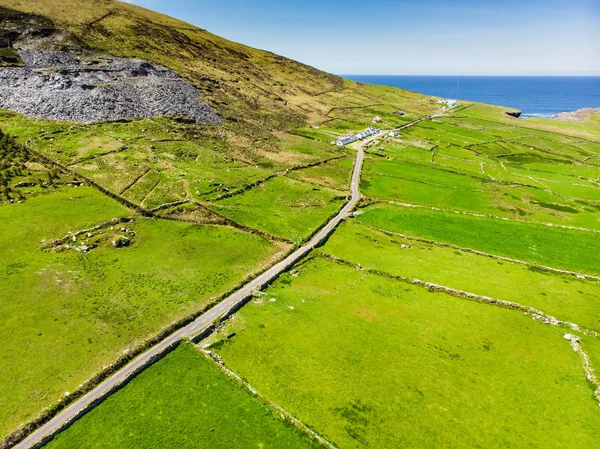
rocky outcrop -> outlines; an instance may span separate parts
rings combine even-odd
[[[568,121],[584,121],[588,119],[593,115],[600,114],[600,108],[585,108],[570,112],[566,112],[558,114],[553,118],[557,120]]]
[[[522,114],[522,111],[514,110],[510,111],[505,111],[506,114],[511,117],[516,118],[520,118]]]
[[[19,50],[19,55],[25,63],[25,67],[0,67],[0,108],[12,110],[33,117],[83,123],[129,119],[153,118],[160,116],[184,117],[197,123],[218,124],[223,121],[210,107],[200,100],[200,93],[196,88],[167,69],[144,61],[104,57],[91,59],[84,59],[66,52],[30,50]]]
[[[4,7],[0,7],[0,48],[12,48],[21,36],[32,34],[41,35],[48,37],[57,31],[52,21],[42,16],[15,11]]]

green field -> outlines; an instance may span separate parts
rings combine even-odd
[[[418,279],[467,292],[513,302],[534,308],[563,321],[569,321],[600,332],[600,282],[578,279],[573,276],[556,274],[520,264],[512,263],[450,248],[420,242],[386,234],[354,222],[343,225],[322,249],[326,253],[364,268],[410,279]]]
[[[189,316],[275,258],[284,249],[253,235],[222,226],[223,217],[299,245],[346,202],[355,150],[332,147],[325,136],[366,127],[377,110],[393,127],[403,122],[388,108],[335,109],[327,126],[279,133],[249,149],[215,135],[215,131],[164,119],[80,126],[28,120],[9,114],[0,117],[0,125],[22,140],[42,134],[31,146],[146,209],[182,199],[198,200],[163,213],[182,222],[137,218],[126,226],[136,233],[131,247],[116,250],[110,243],[120,232],[108,232],[90,253],[41,251],[41,243],[116,217],[132,217],[131,212],[89,187],[30,187],[22,204],[0,204],[0,218],[10,224],[2,238],[6,256],[0,286],[7,293],[3,326],[8,331],[0,354],[9,367],[0,378],[2,431],[6,434],[88,379],[125,352],[174,321]],[[228,366],[275,403],[340,447],[522,447],[537,442],[555,447],[588,446],[598,437],[596,407],[579,358],[562,337],[569,329],[552,328],[516,312],[479,304],[346,267],[318,256],[294,269],[242,310],[213,340]],[[600,276],[597,233],[545,225],[541,223],[600,229],[599,168],[575,158],[593,153],[596,146],[565,135],[553,143],[548,132],[474,118],[460,120],[448,117],[407,129],[399,139],[384,141],[368,150],[360,189],[376,203],[367,202],[355,219],[342,225],[320,251],[365,270],[429,282],[530,307],[590,330],[600,331],[599,283],[442,246],[448,244],[565,270]],[[180,429],[194,427],[190,437],[210,447],[237,447],[228,439],[241,421],[239,447],[293,447],[313,444],[234,384],[210,391],[210,409],[205,399],[187,393],[215,368],[188,350],[178,350],[63,434],[52,445],[71,447],[100,447],[110,440],[115,447],[180,447],[190,443]],[[594,365],[600,360],[597,339],[587,336],[581,340]],[[153,413],[131,413],[149,400],[159,404]],[[174,386],[180,378],[181,389],[161,390],[157,372]],[[44,174],[45,167],[32,166],[33,174],[16,176],[12,183]],[[437,241],[433,244],[403,238],[384,231]],[[192,426],[193,420],[204,420],[209,413],[213,424]],[[429,207],[402,207],[385,201],[410,203]],[[158,429],[151,441],[146,437],[148,426]],[[240,404],[228,413],[227,401]],[[58,174],[58,184],[72,175]]]
[[[578,271],[587,274],[600,274],[600,252],[596,250],[599,245],[598,233],[566,229],[530,223],[509,221],[494,218],[480,217],[431,210],[423,208],[402,207],[384,204],[377,204],[366,209],[365,213],[356,218],[361,222],[382,229],[398,233],[439,241],[498,255],[566,270]]]
[[[321,447],[301,432],[280,419],[278,415],[228,377],[192,345],[184,343],[171,354],[135,378],[132,382],[47,445],[48,449],[73,448],[113,448],[117,449],[176,448],[226,448],[230,449],[265,448],[279,449],[312,448]]]
[[[6,434],[70,391],[118,358],[122,351],[135,346],[167,325],[201,309],[205,305],[243,280],[246,275],[264,265],[278,253],[278,249],[261,238],[224,227],[197,226],[184,223],[143,219],[125,225],[136,233],[129,248],[115,249],[110,242],[121,232],[106,229],[99,247],[85,254],[71,250],[58,253],[42,251],[41,241],[62,238],[70,231],[85,229],[116,217],[129,216],[130,212],[111,199],[88,187],[59,189],[54,193],[34,197],[21,204],[0,205],[0,221],[3,225],[0,241],[2,252],[0,263],[1,317],[0,357],[5,368],[0,373],[0,432]]]
[[[496,164],[488,165],[488,172],[504,178],[500,181],[486,177],[482,172],[469,171],[467,167],[440,166],[438,158],[436,164],[414,161],[386,160],[377,157],[366,161],[366,166],[361,187],[366,196],[405,203],[533,221],[599,229],[598,213],[600,206],[597,202],[600,197],[600,186],[593,183],[562,175],[547,172],[539,173],[537,178],[531,179],[518,174],[519,170],[515,170],[508,175]],[[454,165],[461,165],[456,163],[457,159],[450,159]],[[463,165],[470,163],[463,161]]]
[[[297,243],[307,238],[332,215],[339,210],[345,201],[346,195],[326,188],[322,188],[284,177],[278,177],[243,193],[214,203],[213,210],[236,221],[287,239]]]
[[[346,193],[350,184],[351,177],[354,165],[354,161],[350,157],[339,161],[335,161],[322,165],[292,172],[288,176],[292,178],[324,187],[337,190]]]
[[[247,380],[259,391],[342,448],[365,447],[547,447],[593,447],[600,436],[600,416],[579,357],[562,337],[566,330],[542,324],[518,312],[468,301],[373,275],[318,258],[302,264],[293,274],[283,276],[263,296],[276,301],[255,301],[239,311],[235,325],[236,336],[214,345],[228,367]]]
[[[218,125],[195,124],[181,117],[82,124],[35,119],[0,110],[0,434],[4,438],[175,323],[189,319],[314,235],[348,200],[357,144],[342,149],[330,142],[374,124],[387,132],[367,145],[357,213],[343,222],[323,245],[259,293],[204,341],[257,395],[233,379],[189,342],[146,370],[51,442],[50,448],[299,448],[320,446],[280,417],[278,406],[340,448],[600,448],[598,379],[586,378],[583,361],[564,337],[571,327],[552,325],[492,300],[510,301],[581,326],[581,344],[597,374],[600,366],[600,281],[600,209],[600,114],[579,122],[513,118],[505,108],[467,102],[443,112],[438,99],[395,88],[353,82],[277,55],[238,44],[172,18],[117,0],[0,0],[0,35],[14,25],[4,7],[42,15],[55,25],[28,33],[40,48],[59,49],[80,45],[85,59],[107,54],[161,64],[196,86],[201,97],[224,121]],[[116,218],[122,219],[74,239],[69,234]],[[460,291],[452,294],[416,285],[415,279]],[[30,26],[40,19],[18,13],[17,28]],[[481,303],[461,292],[492,298]],[[416,121],[392,138],[391,130]],[[593,276],[561,274],[546,267]],[[60,29],[51,43],[42,36]],[[4,49],[5,59],[16,54]]]

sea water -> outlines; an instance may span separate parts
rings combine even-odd
[[[455,76],[400,76],[366,75],[344,75],[344,77],[356,81],[373,84],[393,86],[429,95],[453,99],[457,98],[477,102],[509,107],[521,110],[524,118],[531,117],[552,117],[559,113],[585,108],[600,108],[600,77],[537,77]]]

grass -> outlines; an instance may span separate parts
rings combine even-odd
[[[544,325],[516,312],[460,299],[361,272],[320,259],[304,263],[295,273],[285,275],[267,291],[263,301],[255,301],[237,313],[238,331],[236,336],[215,346],[229,368],[245,378],[259,391],[342,448],[363,447],[515,447],[544,446],[556,448],[594,445],[600,435],[600,417],[580,360],[563,338],[563,330]]]
[[[109,447],[117,449],[150,448],[228,448],[232,449],[261,448],[313,448],[320,447],[299,431],[280,419],[278,415],[241,387],[210,362],[192,344],[184,343],[173,352],[138,376],[122,390],[113,395],[49,444],[48,449],[73,448],[100,448]]]
[[[335,189],[343,192],[347,192],[350,185],[352,173],[354,166],[354,160],[349,158],[331,162],[320,166],[309,168],[292,172],[288,175],[289,177],[331,189]]]
[[[589,329],[600,331],[600,283],[543,271],[519,264],[507,262],[453,249],[388,235],[372,229],[353,221],[345,224],[331,237],[323,248],[324,252],[369,270],[374,270],[411,279],[417,279],[476,294],[514,302],[535,308],[564,321],[571,321]]]
[[[23,61],[16,50],[12,48],[0,48],[0,67],[9,66],[23,66],[24,62]]]
[[[440,158],[435,155],[433,164],[428,161],[417,161],[387,160],[377,157],[367,160],[361,185],[364,194],[373,198],[393,200],[399,202],[514,218],[582,227],[600,228],[596,213],[600,194],[600,190],[597,184],[567,176],[545,173],[523,173],[523,170],[515,170],[510,174],[493,162],[483,166],[486,174],[467,171],[466,162],[462,162],[462,167],[443,166],[439,164]],[[498,182],[486,176],[493,173],[494,177],[506,180],[511,184]],[[552,208],[544,207],[545,203],[560,206]],[[480,164],[471,164],[471,170],[475,167],[480,168]]]
[[[235,316],[237,335],[216,345],[228,363],[262,392],[342,447],[593,447],[599,439],[599,417],[579,359],[556,328],[547,327],[515,312],[472,303],[364,273],[317,258],[297,267]],[[46,15],[95,52],[142,59],[166,66],[193,84],[225,121],[221,126],[192,125],[168,118],[85,125],[37,120],[0,110],[0,127],[41,152],[145,208],[189,198],[236,221],[300,244],[340,208],[347,193],[354,153],[328,145],[337,136],[369,126],[378,114],[388,129],[440,110],[434,99],[397,89],[351,82],[279,56],[228,41],[196,27],[123,2],[70,0],[5,0],[6,6]],[[6,369],[0,372],[0,433],[6,434],[94,374],[120,354],[172,322],[196,311],[278,255],[278,248],[260,238],[224,227],[137,218],[130,226],[137,234],[131,247],[117,251],[109,242],[119,232],[109,231],[90,254],[41,252],[40,243],[130,212],[88,188],[31,188],[24,204],[0,205],[2,257],[0,261],[1,359]],[[373,197],[519,219],[598,229],[600,156],[598,116],[579,124],[508,118],[503,108],[467,103],[463,109],[402,131],[400,138],[371,147],[365,168],[362,192]],[[192,347],[184,347],[150,369],[56,440],[58,447],[303,447],[307,441],[200,357]],[[561,276],[433,245],[418,244],[352,224],[343,225],[323,250],[363,266],[522,303],[596,330],[599,326],[597,283]],[[600,275],[597,234],[534,224],[378,204],[365,209],[356,222],[564,269]],[[187,205],[170,212],[175,217],[215,223],[223,221],[203,208]],[[339,156],[346,159],[288,173],[226,199],[218,199],[287,169]],[[43,166],[15,175],[11,162],[10,184],[47,174]],[[596,340],[585,342],[594,360],[600,360]]]
[[[491,218],[465,215],[419,208],[411,208],[380,204],[367,208],[366,213],[356,218],[361,222],[394,232],[421,237],[499,255],[562,269],[576,271],[589,274],[600,274],[600,251],[598,251],[598,233],[565,229],[524,222],[514,222]]]
[[[492,204],[483,190],[483,181],[439,170],[433,170],[427,167],[396,161],[389,161],[378,159],[367,160],[361,188],[365,195],[373,197],[433,206],[452,206],[458,209],[476,211],[492,209]]]
[[[4,435],[60,398],[65,391],[71,391],[117,358],[122,351],[135,346],[167,325],[197,311],[212,300],[227,291],[278,253],[274,246],[258,237],[223,227],[199,226],[175,222],[140,219],[130,226],[137,234],[130,248],[114,249],[111,243],[110,231],[106,231],[107,241],[87,254],[70,251],[59,253],[41,251],[40,241],[63,237],[69,231],[78,231],[119,216],[127,216],[129,211],[89,187],[61,189],[55,193],[31,198],[26,203],[0,206],[0,220],[3,224],[0,245],[2,252],[0,263],[1,318],[0,358],[6,362],[0,374],[0,433]]]
[[[98,183],[113,192],[149,208],[184,199],[213,200],[223,194],[289,168],[313,163],[344,155],[344,151],[332,146],[285,133],[278,133],[265,141],[254,146],[251,151],[244,151],[235,143],[223,141],[219,129],[182,124],[169,119],[139,120],[122,123],[101,123],[83,126],[39,120],[29,120],[21,116],[10,115],[0,118],[0,126],[24,141],[33,138],[32,128],[37,131],[37,139],[30,140],[30,146]]]
[[[596,376],[600,376],[600,339],[589,336],[580,336],[582,348],[589,358],[591,366],[594,371]]]
[[[300,242],[308,237],[335,212],[341,207],[345,199],[337,192],[327,189],[317,187],[284,177],[277,177],[244,193],[216,202],[213,208],[217,212],[246,225],[266,231],[270,233],[296,242]]]
[[[597,114],[586,121],[582,122],[570,122],[547,119],[533,119],[521,120],[510,118],[503,112],[506,108],[500,108],[489,105],[479,104],[470,104],[469,107],[460,111],[459,116],[477,120],[485,124],[485,126],[491,126],[509,129],[513,127],[526,128],[532,133],[538,133],[552,136],[562,136],[569,135],[575,138],[585,139],[595,143],[600,142],[600,119]]]

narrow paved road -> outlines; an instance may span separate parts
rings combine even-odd
[[[331,220],[303,246],[212,308],[188,325],[180,329],[140,355],[84,396],[77,400],[15,446],[14,449],[27,449],[37,446],[72,423],[145,368],[149,362],[160,358],[170,349],[180,343],[183,339],[195,337],[221,317],[225,316],[251,296],[253,291],[264,287],[274,280],[282,273],[292,267],[329,236],[336,228],[352,211],[360,199],[360,181],[364,160],[364,147],[386,132],[382,131],[373,137],[361,143],[358,147],[351,183],[351,198],[336,216]],[[423,117],[400,127],[396,130],[403,130],[432,117]]]
[[[273,281],[282,273],[293,266],[310,252],[332,233],[339,224],[349,215],[356,205],[360,197],[359,187],[364,158],[363,146],[370,141],[365,141],[358,148],[351,184],[351,199],[332,220],[327,223],[310,241],[287,257],[228,297],[191,323],[172,334],[133,360],[91,391],[73,403],[14,447],[18,449],[26,449],[37,445],[67,426],[106,397],[113,391],[140,372],[151,361],[161,357],[164,353],[185,338],[192,338],[202,332],[219,318],[224,316],[252,295],[253,291],[261,288]]]

